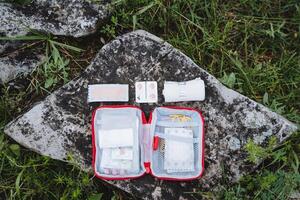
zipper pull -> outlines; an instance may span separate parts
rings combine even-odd
[[[150,167],[150,162],[146,162],[145,164],[144,162],[145,169],[147,174],[149,174],[151,170]]]
[[[153,150],[157,150],[159,145],[159,137],[158,136],[154,136],[153,141]]]

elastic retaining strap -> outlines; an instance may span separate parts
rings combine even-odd
[[[157,126],[170,127],[196,127],[201,125],[197,122],[177,122],[161,121],[157,121],[156,124]]]
[[[199,140],[201,139],[197,138],[188,138],[177,136],[170,135],[166,135],[163,133],[157,133],[156,131],[155,136],[161,137],[160,138],[172,140],[180,142],[189,143],[199,143]]]

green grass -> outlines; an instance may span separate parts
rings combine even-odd
[[[27,79],[25,91],[15,90],[11,91],[8,86],[3,86],[0,101],[0,124],[1,128],[0,139],[0,197],[15,199],[60,199],[85,199],[95,195],[99,196],[103,193],[109,197],[120,198],[118,194],[112,195],[109,190],[89,175],[85,174],[75,167],[36,154],[24,148],[20,147],[2,133],[3,126],[19,113],[24,111],[23,105],[43,97],[80,73],[90,61],[102,44],[99,40],[107,42],[126,32],[138,29],[144,29],[164,39],[190,57],[199,65],[215,76],[226,85],[259,102],[297,124],[300,123],[299,105],[300,101],[300,4],[295,0],[271,0],[259,1],[253,0],[213,1],[179,0],[172,1],[154,0],[121,0],[114,3],[114,10],[109,23],[99,28],[99,32],[95,35],[85,39],[76,39],[60,37],[43,38],[41,46],[46,49],[47,61]],[[294,137],[273,151],[271,141],[270,148],[262,149],[250,141],[245,149],[249,152],[249,162],[255,162],[262,157],[266,159],[255,173],[245,177],[236,185],[224,187],[220,194],[195,192],[208,198],[233,199],[285,199],[295,190],[300,188],[299,166],[300,148],[300,137],[298,132]],[[74,46],[85,50],[79,53]]]

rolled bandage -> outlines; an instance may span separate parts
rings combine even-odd
[[[191,101],[203,101],[205,98],[205,86],[204,81],[199,78],[196,78],[196,79],[188,81],[182,82],[169,81],[165,81],[164,86],[163,94],[165,99],[165,102],[170,102]]]

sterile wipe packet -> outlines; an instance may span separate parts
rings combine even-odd
[[[121,147],[119,148],[112,148],[111,157],[112,159],[123,160],[133,160],[133,152],[132,148],[126,147]]]
[[[112,150],[109,148],[105,148],[107,149],[103,149],[100,165],[100,167],[104,169],[104,168],[113,169],[118,169],[131,170],[132,168],[132,161],[130,160],[116,160],[112,159]]]

